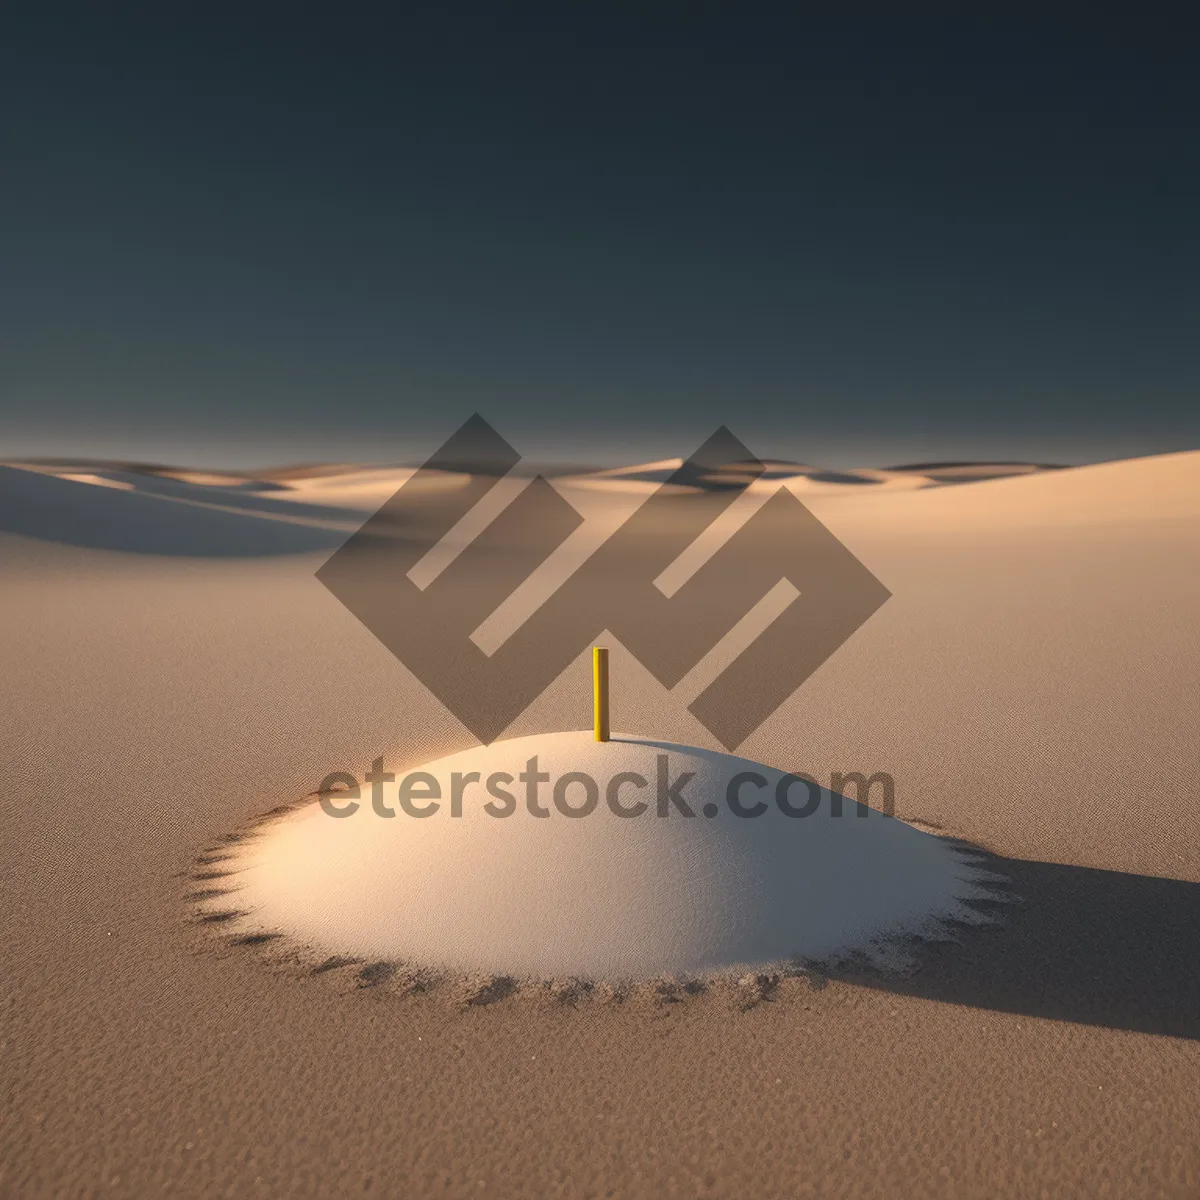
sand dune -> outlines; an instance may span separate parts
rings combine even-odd
[[[943,941],[917,943],[907,972],[853,964],[795,974],[756,971],[752,990],[655,977],[624,993],[542,987],[464,991],[392,974],[378,942],[316,964],[196,913],[238,885],[239,848],[272,808],[297,809],[331,770],[361,773],[380,754],[397,773],[478,750],[469,734],[313,577],[359,519],[354,468],[275,491],[87,464],[0,469],[0,709],[5,771],[0,866],[0,1195],[343,1193],[373,1188],[417,1194],[581,1190],[793,1195],[828,1177],[855,1195],[1191,1195],[1200,1179],[1200,959],[1200,831],[1195,731],[1200,725],[1200,455],[1184,454],[911,490],[842,482],[803,498],[893,594],[874,616],[737,749],[738,757],[829,781],[832,771],[890,774],[900,829],[943,850],[947,834],[988,851],[987,868],[1021,898],[988,927],[950,923]],[[736,885],[714,910],[703,874],[719,861],[701,844],[698,875],[646,895],[678,921],[643,924],[637,946],[680,951],[680,967],[736,957],[755,916]],[[709,752],[718,748],[687,706],[723,665],[719,648],[669,691],[620,642],[612,641],[614,725]],[[590,703],[587,645],[503,736],[515,739],[586,726]],[[452,929],[430,869],[389,928]],[[561,888],[537,917],[563,947],[571,925],[595,918]],[[599,525],[641,496],[562,487]],[[485,872],[450,880],[483,905],[474,949],[489,949]],[[313,920],[333,921],[337,895],[295,870],[289,886],[320,901]],[[716,1145],[724,1173],[710,1186],[687,1162],[712,1162]],[[517,887],[557,878],[540,859]],[[387,476],[361,477],[363,510]],[[614,868],[654,880],[634,853]],[[570,873],[596,887],[587,853]],[[396,949],[434,958],[431,942]],[[430,540],[417,519],[404,536]]]
[[[911,467],[831,469],[784,461],[763,460],[761,471],[752,474],[738,464],[665,484],[683,466],[683,459],[676,458],[584,472],[552,470],[548,474],[561,489],[647,497],[667,485],[673,494],[747,486],[754,492],[770,492],[782,483],[802,495],[876,494],[881,491],[902,491],[1032,474],[1051,469],[1031,464],[984,463],[976,464],[931,464]],[[196,489],[195,495],[247,492],[270,494],[276,500],[343,508],[370,514],[416,472],[410,466],[368,466],[334,463],[267,469],[246,474],[194,470],[160,465],[76,461],[11,464],[73,481],[150,491],[172,482]],[[441,471],[421,478],[422,488],[437,489],[465,486],[465,474]]]
[[[0,465],[0,530],[46,541],[70,545],[145,554],[191,557],[254,557],[334,549],[353,529],[353,525],[333,523],[328,512],[308,515],[293,508],[266,507],[271,502],[238,493],[235,500],[223,504],[220,493],[167,479],[102,477],[94,483],[69,476],[58,476]]]
[[[762,472],[749,473],[735,462],[719,472],[708,472],[691,479],[674,481],[671,486],[681,494],[690,489],[695,490],[748,485],[755,491],[769,491],[783,483],[801,495],[852,492],[868,494],[884,491],[902,491],[995,478],[1029,475],[1047,469],[1031,464],[949,464],[890,468],[848,468],[833,470],[789,461],[761,460]],[[673,458],[629,466],[560,477],[557,481],[567,486],[616,493],[649,495],[682,467],[683,459]]]
[[[1200,516],[1200,450],[1001,478],[988,479],[896,497],[893,503],[873,506],[869,519],[889,527],[904,524],[916,531],[993,530],[1138,521],[1191,521]]]

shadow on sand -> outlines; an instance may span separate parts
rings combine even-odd
[[[343,542],[354,527],[353,514],[336,513],[344,528],[305,512],[300,504],[287,509],[252,496],[238,496],[215,489],[202,502],[184,500],[185,486],[153,481],[139,491],[100,487],[0,465],[0,531],[68,545],[154,555],[210,557],[272,556],[332,549]]]
[[[1080,867],[1004,858],[980,852],[979,865],[1003,877],[1019,901],[1000,906],[1000,926],[964,927],[957,942],[926,943],[918,952],[917,970],[900,978],[855,965],[823,968],[831,978],[924,998],[1019,1014],[1192,1039],[1200,1038],[1200,883]]]

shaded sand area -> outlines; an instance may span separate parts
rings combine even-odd
[[[705,982],[684,974],[618,980],[447,975],[369,955],[307,956],[200,921],[198,893],[223,886],[232,851],[270,809],[300,806],[333,770],[363,776],[378,755],[397,773],[472,748],[474,740],[313,576],[318,566],[395,484],[342,472],[342,487],[168,477],[89,464],[0,468],[0,600],[5,784],[0,859],[0,1195],[447,1195],[1194,1196],[1200,1191],[1200,688],[1200,456],[1191,454],[917,487],[848,483],[797,493],[891,592],[891,599],[736,751],[746,759],[827,782],[834,772],[887,772],[895,781],[895,814],[909,829],[975,845],[1014,897],[989,925],[957,924],[901,970],[857,960],[803,963]],[[721,666],[719,651],[670,691],[613,641],[613,726],[713,752],[721,750],[686,707]],[[590,665],[581,655],[503,735],[509,739],[588,725]],[[557,486],[586,519],[557,568],[562,574],[645,493],[562,481]],[[528,594],[497,622],[498,641],[538,596]],[[420,513],[395,536],[421,541]]]

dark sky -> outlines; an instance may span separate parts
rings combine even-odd
[[[332,5],[320,20],[250,6],[134,19],[99,13],[0,21],[0,456],[71,453],[138,456],[217,465],[337,458],[400,460],[422,457],[476,409],[530,456],[607,462],[689,452],[723,422],[759,453],[837,465],[967,457],[1076,461],[1200,446],[1200,74],[1189,41],[1166,30],[893,25],[843,29],[742,17],[702,4],[653,19],[617,16],[609,6],[559,6],[556,16],[517,16],[505,5],[363,15]]]

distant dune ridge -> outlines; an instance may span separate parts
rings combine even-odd
[[[199,471],[151,464],[78,460],[0,463],[0,530],[68,544],[154,554],[249,557],[333,549],[413,475],[415,468],[329,464],[283,468],[256,474]],[[610,510],[619,515],[659,490],[681,496],[716,489],[741,488],[752,498],[786,485],[818,514],[830,508],[893,524],[909,519],[946,526],[980,520],[996,525],[1009,522],[1054,524],[1197,514],[1200,451],[1068,468],[1024,463],[931,463],[880,469],[829,470],[770,460],[756,479],[736,464],[666,483],[683,464],[678,458],[554,477],[555,486],[582,509],[602,510],[590,496],[606,494],[626,506]],[[464,487],[468,476],[459,472],[428,472],[408,486],[425,492]],[[921,493],[909,501],[899,499],[904,493]]]
[[[748,483],[755,490],[772,489],[783,481],[802,494],[850,487],[908,489],[1029,474],[1057,467],[1022,463],[926,464],[888,468],[850,468],[834,470],[781,460],[760,460],[767,470],[749,480],[736,462],[719,472],[710,472],[685,480],[678,480],[672,485],[682,490],[688,487],[698,489],[735,486]],[[648,492],[682,467],[682,459],[667,459],[650,463],[565,476],[562,481],[581,487]]]
[[[299,490],[364,485],[373,482],[402,482],[415,467],[405,464],[310,463],[247,471],[203,470],[140,462],[80,458],[16,460],[9,464],[63,477],[86,473],[96,478],[155,477],[218,489]],[[850,485],[893,482],[896,476],[906,476],[915,486],[972,481],[1062,469],[1058,465],[1008,462],[954,462],[913,464],[882,468],[825,468],[784,460],[759,460],[766,471],[754,473],[765,480],[812,480]],[[684,461],[678,457],[619,467],[593,469],[538,467],[548,477],[577,484],[636,483],[658,483],[679,470]],[[690,486],[731,485],[744,480],[739,463],[730,463],[722,473],[710,473],[685,482]]]

